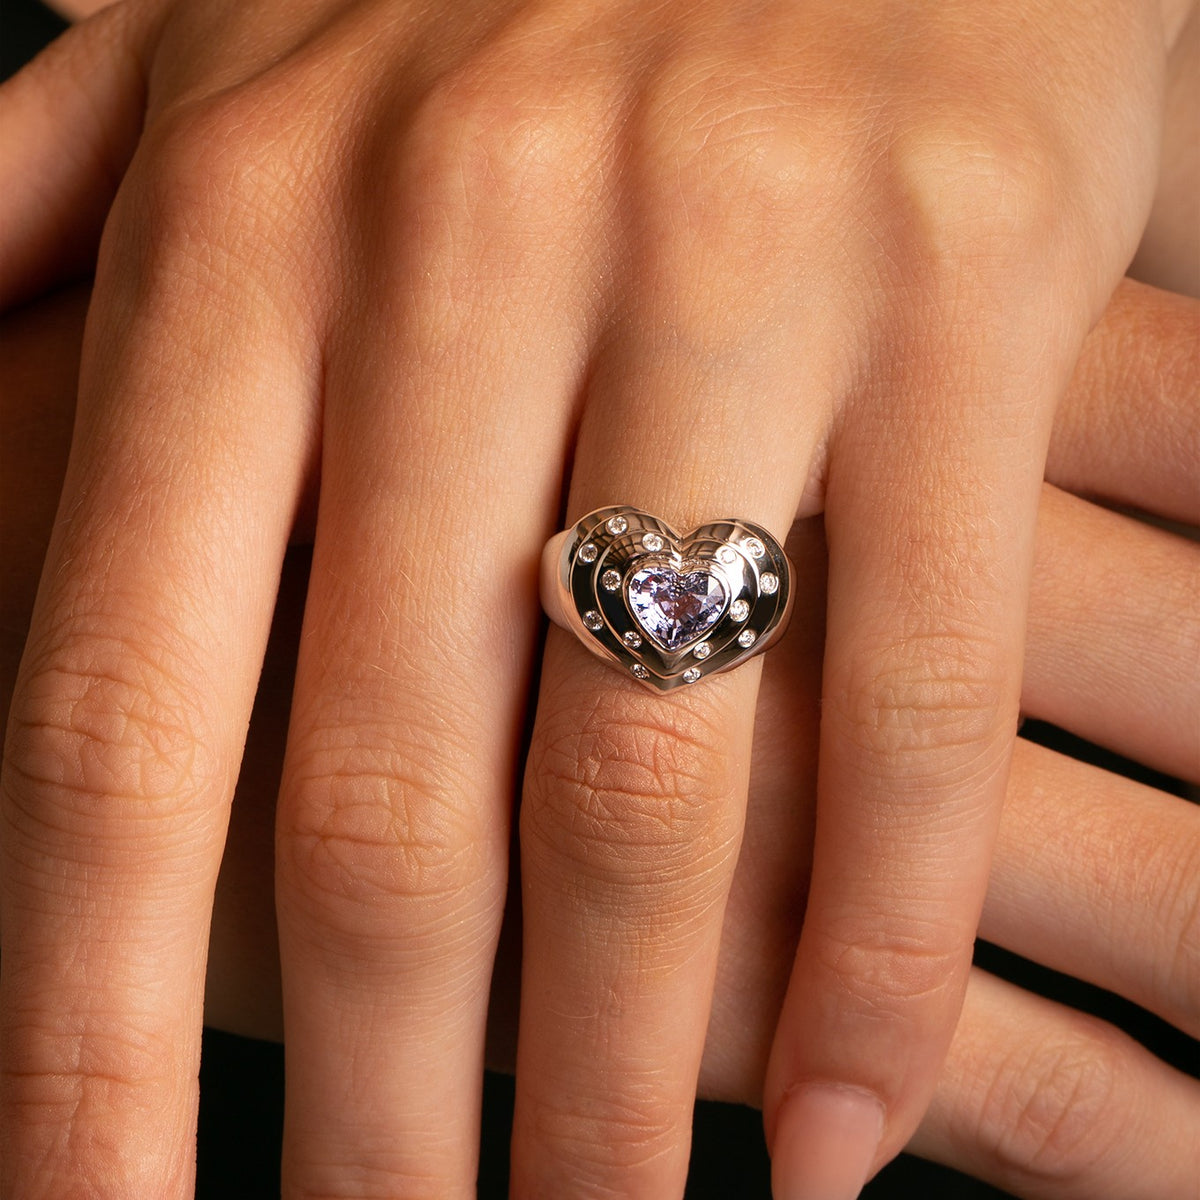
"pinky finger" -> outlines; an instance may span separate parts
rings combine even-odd
[[[1200,1084],[1161,1062],[1133,1040],[1103,1022],[1024,991],[973,968],[961,1020],[933,1102],[908,1149],[985,1180],[1028,1200],[1194,1200],[1200,1193]]]

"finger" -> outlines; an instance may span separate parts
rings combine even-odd
[[[1085,342],[1066,395],[1056,414],[1046,467],[1046,479],[1061,488],[1193,524],[1200,523],[1200,407],[1194,402],[1200,382],[1200,302],[1127,280],[1117,288],[1101,320]]]
[[[116,220],[98,281],[93,332],[85,350],[74,450],[10,719],[3,783],[3,974],[0,978],[0,1121],[6,1133],[0,1192],[46,1198],[85,1190],[168,1197],[190,1195],[204,958],[211,901],[226,819],[282,558],[307,456],[305,406],[293,400],[311,394],[312,378],[298,349],[310,332],[276,325],[273,312],[240,290],[259,251],[212,227],[202,267],[187,237],[213,214],[186,188],[168,210],[132,187]],[[152,245],[155,270],[138,275],[144,246]],[[196,164],[219,178],[216,162]]]
[[[762,1106],[762,1083],[801,928],[811,867],[820,715],[820,683],[825,621],[825,542],[820,516],[796,522],[786,545],[793,562],[805,565],[787,636],[765,658],[756,713],[746,822],[725,916],[700,1083],[704,1097]]]
[[[1200,883],[1198,810],[1187,803],[1019,739],[1016,745],[980,933],[1027,958],[1125,997],[1194,1033],[1200,1008],[1200,975],[1194,930]],[[713,1013],[701,1080],[702,1094],[741,1103],[760,1104],[770,1038],[787,986],[787,969],[800,933],[803,900],[794,893],[811,849],[810,821],[815,789],[815,685],[805,681],[807,655],[791,636],[766,660],[756,734],[756,754],[744,843],[726,917]],[[989,1054],[980,1028],[974,1065],[1004,1067],[1008,1053],[1002,1041]],[[964,1140],[969,1136],[971,1108],[960,1120]],[[1152,580],[1139,576],[1139,589],[1152,595]],[[1046,629],[1031,635],[1031,654]]]
[[[1048,486],[1043,488],[1028,631],[1022,710],[1168,773],[1189,779],[1200,779],[1200,605],[1200,548],[1194,543],[1089,504]]]
[[[249,1036],[283,1041],[272,876],[262,868],[272,861],[273,824],[307,573],[307,551],[298,547],[285,560],[272,631],[255,700],[214,901],[205,990],[205,1024]],[[0,724],[5,724],[64,477],[75,412],[80,344],[91,287],[78,285],[8,314],[0,323],[0,544],[3,548],[4,586],[0,591]]]
[[[29,65],[0,86],[0,203],[0,308],[6,308],[72,276],[91,273],[104,219],[140,136],[145,98],[145,55],[151,34],[150,6],[122,2],[65,33]]]
[[[505,896],[511,808],[539,617],[535,564],[559,503],[561,467],[583,360],[566,318],[584,306],[568,248],[578,211],[541,190],[513,146],[495,143],[496,124],[458,80],[449,79],[425,99],[409,136],[371,161],[379,208],[367,213],[356,253],[363,298],[345,314],[330,354],[320,510],[277,831],[277,889],[287,1041],[284,1188],[286,1196],[474,1197],[488,992]],[[480,159],[462,157],[463,146],[482,147]]]
[[[1200,809],[1186,802],[1021,740],[1014,758],[1009,795],[980,931],[982,936],[1056,970],[1094,983],[1132,1000],[1195,1036],[1200,1033],[1200,950],[1196,942],[1196,915],[1200,907]]]
[[[1172,798],[1018,739],[980,931],[1013,951],[1127,997],[1185,1029],[1194,1030],[1200,1006],[1192,925],[1196,908],[1196,810]],[[758,1104],[770,1040],[787,985],[786,969],[800,933],[815,797],[818,684],[812,673],[820,654],[821,621],[800,608],[788,637],[766,659],[756,727],[750,802],[742,852],[728,906],[702,1083],[705,1095]],[[1174,573],[1134,569],[1128,587],[1135,623],[1127,628],[1116,623],[1091,639],[1152,662],[1166,661],[1178,613],[1145,627],[1140,612],[1163,610],[1162,591],[1175,596]],[[1112,530],[1090,523],[1091,507],[1075,501],[1068,506],[1043,505],[1038,526],[1038,562],[1084,560],[1107,545]],[[1045,687],[1051,665],[1072,670],[1073,658],[1056,644],[1073,636],[1066,615],[1043,616],[1044,605],[1061,603],[1035,576],[1022,704],[1029,708],[1032,692]],[[1082,690],[1071,719],[1086,722],[1094,708],[1114,708],[1154,743],[1157,722],[1140,720],[1141,692],[1111,684]],[[792,538],[798,562],[818,560],[824,550],[809,523],[799,523]],[[1126,522],[1131,538],[1123,552],[1137,564],[1139,544],[1156,545],[1166,536],[1149,527]],[[1190,676],[1149,697],[1155,712],[1192,687]],[[1177,707],[1194,713],[1197,705],[1185,699]]]
[[[524,941],[512,1174],[515,1195],[669,1197],[683,1193],[694,1095],[724,910],[743,823],[758,667],[751,663],[664,694],[643,689],[627,672],[599,662],[563,630],[550,629],[521,814]],[[800,404],[794,396],[829,397],[840,384],[839,368],[809,313],[804,320],[789,304],[803,257],[795,241],[800,201],[781,185],[768,203],[740,189],[778,182],[746,179],[763,114],[698,114],[687,106],[698,90],[674,78],[649,100],[630,134],[636,165],[627,171],[630,219],[619,251],[618,306],[600,337],[576,451],[568,508],[571,518],[609,504],[629,504],[659,516],[681,533],[725,515],[749,519],[780,535],[797,511],[824,412],[822,403]],[[794,348],[803,341],[812,351],[800,363]]]
[[[915,477],[911,465],[917,455],[894,455],[900,472],[889,477],[880,489],[899,516],[899,540],[892,545],[896,561],[914,563],[913,546],[938,546],[949,571],[918,569],[916,577],[903,578],[899,596],[886,587],[886,553],[881,567],[876,547],[865,543],[862,534],[870,531],[871,513],[853,500],[871,492],[858,471],[851,469],[845,525],[836,494],[836,442],[829,451],[832,466],[827,504],[832,570],[830,577],[830,611],[844,620],[848,645],[858,641],[866,672],[899,658],[901,663],[883,683],[894,702],[896,678],[909,685],[916,676],[917,688],[905,697],[928,711],[930,721],[908,720],[907,706],[888,708],[887,697],[880,696],[881,708],[872,715],[870,703],[854,712],[841,710],[834,694],[846,677],[838,677],[838,663],[853,664],[854,658],[842,659],[838,624],[830,626],[822,748],[822,797],[841,793],[842,760],[852,761],[871,763],[871,743],[875,744],[875,766],[866,768],[865,780],[848,779],[851,792],[862,781],[875,802],[864,806],[867,845],[881,829],[887,830],[880,845],[887,846],[895,832],[884,812],[904,823],[906,807],[916,814],[937,811],[937,838],[945,838],[942,854],[960,838],[985,854],[987,826],[977,826],[973,836],[967,833],[968,823],[995,811],[997,782],[1003,778],[1003,756],[990,756],[998,743],[990,741],[1002,726],[994,720],[1003,707],[1003,680],[988,675],[1007,654],[1009,662],[1009,690],[1015,677],[1014,661],[1020,641],[1003,642],[1017,634],[1021,589],[1026,570],[1018,558],[998,568],[995,560],[988,566],[986,544],[997,530],[1004,530],[1000,544],[1012,551],[1027,539],[1014,519],[1024,504],[1012,489],[1029,463],[1038,461],[1037,439],[1020,446],[1020,441],[997,429],[994,445],[1016,449],[1016,458],[996,474],[973,460],[970,450],[954,467],[958,482],[951,480],[943,494],[950,496],[949,523],[939,531],[937,518],[922,508],[939,489]],[[874,934],[886,949],[896,950],[892,960],[868,947],[856,951],[864,977],[876,973],[863,984],[862,1023],[879,1037],[889,1018],[905,1026],[901,1011],[911,999],[911,1021],[929,1020],[924,1036],[946,1036],[955,996],[954,967],[933,953],[917,963],[904,946],[936,947],[940,936],[943,950],[955,941],[964,949],[986,858],[971,863],[957,852],[932,864],[919,817],[915,816],[905,826],[917,852],[914,862],[923,857],[942,883],[974,881],[972,896],[943,894],[933,909],[904,930],[905,902],[892,906],[889,894],[879,895],[873,889],[895,887],[900,858],[874,856],[859,843],[855,856],[843,860],[820,839],[828,801],[818,817],[817,868],[799,958],[811,1004],[789,1001],[783,1026],[791,1028],[793,1062],[776,1044],[776,1060],[782,1054],[784,1078],[839,1078],[838,1070],[871,1093],[901,1086],[898,1081],[936,1063],[936,1042],[923,1051],[921,1036],[903,1038],[911,1053],[899,1061],[872,1044],[869,1032],[823,1020],[814,1007],[822,993],[822,979],[811,974],[821,963],[843,965],[828,967],[828,995],[840,988],[857,989],[862,980],[852,979],[854,955],[844,954],[853,941],[857,913],[892,910],[892,933]],[[869,888],[859,888],[851,903],[833,911],[848,919],[844,931],[822,932],[835,921],[822,912],[823,872],[828,864],[830,894],[853,888],[845,868],[855,860],[877,864]],[[896,762],[896,751],[906,752],[912,764],[923,763],[936,783],[923,799],[954,797],[951,803],[906,805],[903,795],[881,796],[880,780],[913,778],[911,765]],[[960,623],[951,643],[931,641],[924,647],[942,655],[941,665],[907,661],[906,655],[915,647],[919,660],[925,632],[951,616],[958,609]],[[1009,393],[1020,403],[1047,392],[1046,384],[1061,373],[1061,366],[1044,361],[1042,377],[1026,373],[1024,385]],[[846,575],[844,591],[839,569],[839,529],[861,565],[874,562],[881,568]],[[793,1150],[799,1157],[817,1127],[811,1110],[793,1120],[799,1130]],[[853,465],[870,461],[878,477],[881,463],[871,457],[881,444],[858,442],[846,457]],[[968,724],[956,728],[935,726],[938,719],[958,705]],[[883,612],[883,629],[894,632],[870,642],[871,613]],[[837,1045],[853,1046],[848,1067],[835,1063],[837,1052],[817,1049]],[[959,398],[977,395],[969,379],[956,382],[952,389]],[[940,914],[956,912],[967,922],[954,934]],[[1168,727],[1168,741],[1187,721],[1188,705],[1183,703],[1180,717]],[[995,361],[990,378],[1014,377],[1010,365]],[[938,604],[923,612],[920,596],[928,595],[931,580]],[[777,1075],[768,1098],[768,1129],[774,1118],[771,1104],[781,1085]],[[1171,347],[1183,347],[1184,339],[1178,330],[1163,339]],[[995,603],[1007,588],[1010,608],[1006,617]],[[931,360],[947,360],[945,345],[930,349]],[[1190,623],[1184,623],[1182,645],[1187,648],[1193,641]],[[893,712],[898,727],[890,731],[880,713]],[[984,538],[963,539],[961,532],[972,525]],[[892,457],[903,437],[886,444],[885,457]],[[845,1121],[844,1093],[838,1092],[839,1120]],[[919,428],[922,414],[909,412],[910,428]],[[984,389],[1005,390],[1009,384],[990,384],[984,373]],[[955,964],[960,973],[966,962],[961,949]],[[862,1122],[865,1131],[869,1105],[864,1100]],[[895,743],[906,732],[912,736],[904,746]],[[847,718],[839,731],[830,718]],[[1165,503],[1173,503],[1169,487],[1164,489]],[[913,894],[910,879],[901,895]],[[993,797],[978,804],[984,791]],[[937,1020],[938,1000],[943,1010]],[[890,937],[900,946],[889,947]],[[857,724],[860,740],[854,743]]]
[[[996,343],[1028,344],[1029,336],[995,310],[1000,280],[993,294],[953,300],[949,329],[945,309],[916,310],[890,352],[903,355],[902,382],[880,366],[863,409],[850,412],[830,443],[825,519],[829,549],[828,609],[814,867],[796,967],[771,1061],[765,1115],[779,1196],[850,1195],[908,1139],[930,1094],[961,1003],[1016,723],[1022,644],[1045,420],[1063,365],[1046,354],[1018,371]]]
[[[931,1107],[908,1148],[1031,1200],[1156,1200],[1194,1195],[1200,1173],[1200,1084],[1167,1066],[1129,1038],[1099,1021],[1026,992],[974,969],[950,1053]]]

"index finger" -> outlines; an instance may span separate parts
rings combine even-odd
[[[70,467],[11,712],[0,802],[0,865],[4,971],[0,977],[0,1126],[5,1131],[0,1193],[33,1198],[78,1194],[81,1189],[169,1198],[190,1191],[205,953],[210,912],[228,812],[284,551],[306,460],[307,406],[291,402],[310,382],[299,346],[308,333],[270,330],[271,317],[242,293],[242,274],[198,276],[173,213],[149,231],[159,268],[131,286],[126,270],[149,223],[130,190],[99,274]]]

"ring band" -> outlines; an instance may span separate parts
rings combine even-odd
[[[668,691],[733,668],[768,648],[783,634],[791,610],[793,569],[780,544],[762,527],[737,518],[709,522],[682,536],[662,519],[627,505],[599,508],[549,540],[542,555],[541,597],[549,618],[573,632],[594,653],[654,690]]]

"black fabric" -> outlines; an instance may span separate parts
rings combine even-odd
[[[271,1200],[279,1194],[278,1167],[282,1121],[283,1059],[282,1047],[206,1029],[201,1077],[201,1103],[198,1148],[197,1200]],[[696,1105],[692,1160],[685,1200],[770,1200],[769,1165],[758,1112],[741,1106],[702,1102]],[[864,1191],[864,1200],[1007,1200],[1007,1194],[937,1165],[902,1155]],[[488,1072],[485,1085],[478,1200],[507,1200],[508,1148],[513,1103],[513,1079]]]
[[[0,79],[8,78],[45,45],[67,27],[64,21],[50,10],[32,0],[0,0]]]

